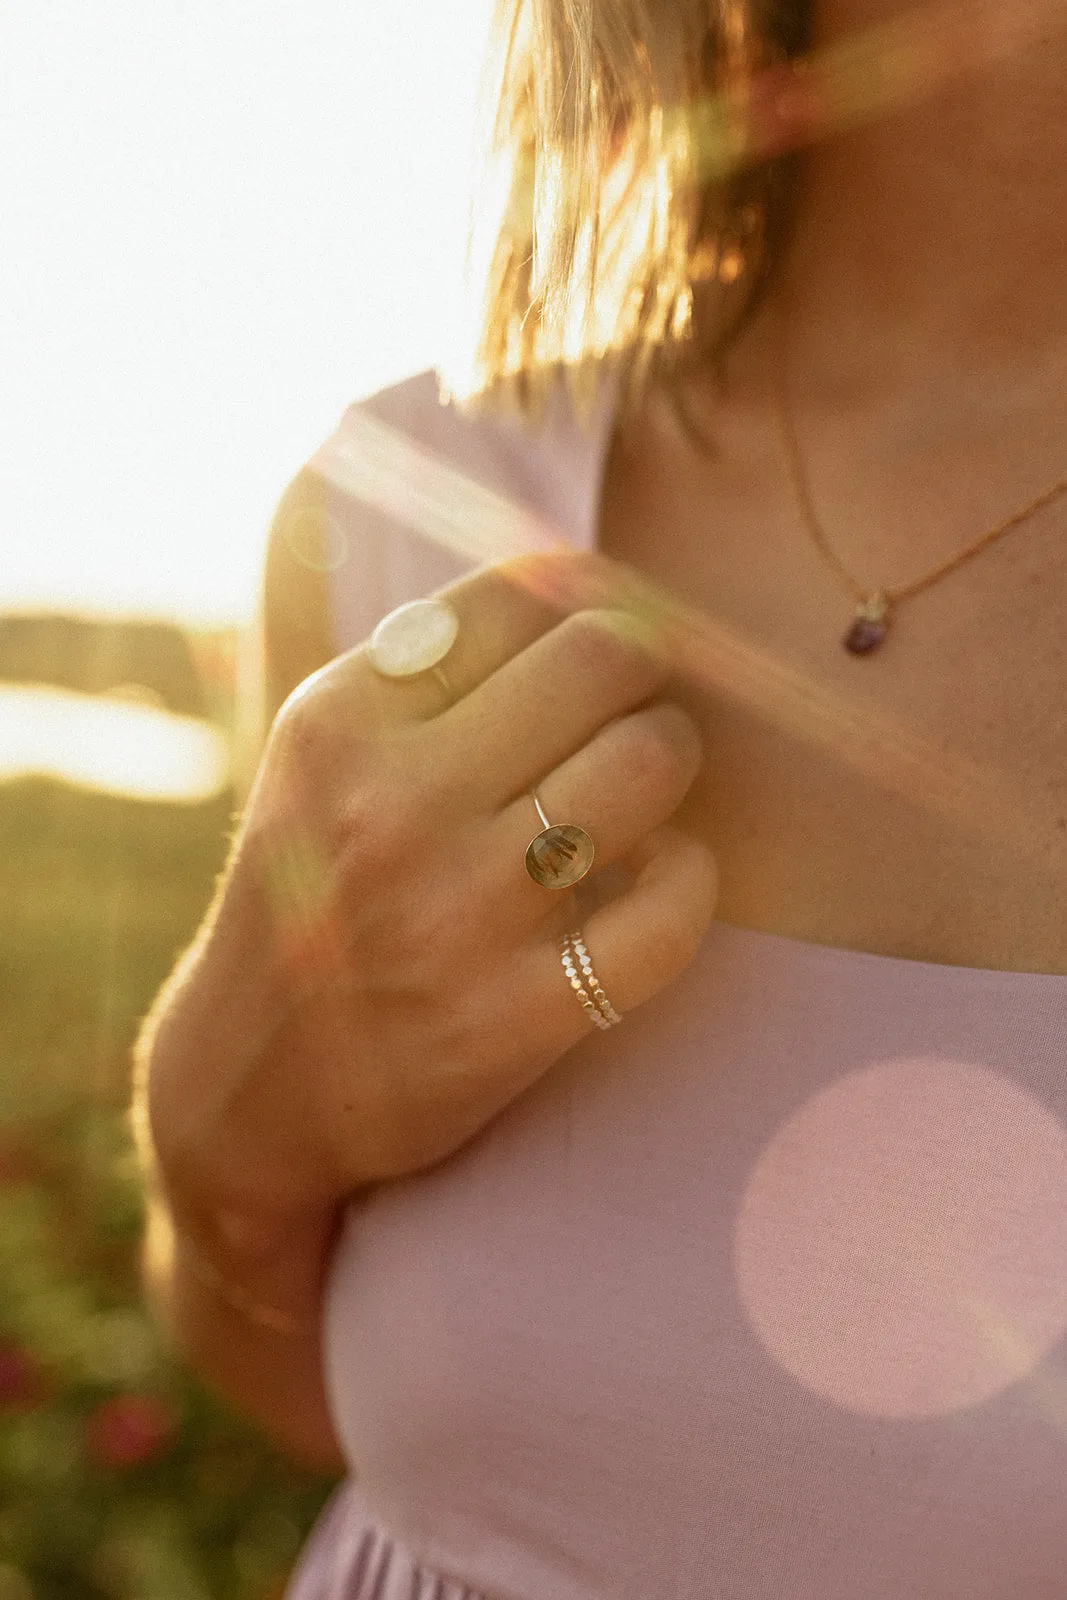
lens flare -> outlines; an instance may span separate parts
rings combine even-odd
[[[786,734],[823,751],[929,814],[952,822],[991,845],[1010,850],[1022,859],[1044,861],[1059,832],[1053,804],[987,764],[924,739],[883,708],[852,703],[846,696],[673,595],[634,570],[599,554],[577,554],[559,527],[498,492],[490,490],[364,410],[352,412],[343,431],[317,453],[314,466],[342,495],[350,496],[475,563],[511,560],[513,579],[566,610],[602,605],[628,609],[654,628],[672,668],[691,681],[728,698]]]

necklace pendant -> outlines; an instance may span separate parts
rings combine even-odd
[[[870,594],[857,608],[855,619],[842,641],[844,648],[854,655],[866,655],[878,648],[885,638],[889,624],[889,601],[881,591]]]

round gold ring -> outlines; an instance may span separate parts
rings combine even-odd
[[[452,649],[459,630],[459,619],[453,608],[445,601],[433,597],[401,604],[378,622],[368,643],[367,654],[372,668],[382,676],[394,679],[412,677],[432,671],[452,704],[456,698],[451,682],[440,664]]]
[[[569,889],[584,877],[592,866],[595,852],[593,842],[586,830],[574,824],[553,825],[549,822],[535,791],[530,791],[544,828],[528,845],[525,854],[525,866],[530,877],[541,886],[556,889]]]

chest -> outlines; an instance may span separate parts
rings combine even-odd
[[[716,850],[721,874],[720,918],[728,922],[818,943],[950,964],[1065,973],[1067,969],[1067,673],[1063,621],[1067,600],[1064,512],[1047,514],[897,607],[886,642],[872,656],[853,657],[841,645],[855,606],[807,538],[773,457],[742,445],[710,464],[649,434],[617,438],[607,458],[601,507],[600,549],[653,579],[723,632],[742,668],[736,673],[685,672],[671,688],[704,726],[705,767],[677,818]],[[875,505],[871,514],[899,520],[901,568],[909,567],[907,495],[894,505]],[[871,574],[875,581],[899,582],[899,575]]]
[[[1063,1593],[1067,1445],[1060,1422],[1067,1320],[1067,1098],[1060,1049],[1067,1013],[1063,980],[866,961],[717,925],[664,1001],[636,1008],[618,1030],[594,1031],[451,1159],[402,1183],[381,1185],[354,1205],[334,1263],[324,1332],[337,1429],[369,1502],[431,1569],[461,1573],[473,1592],[577,1600],[695,1600],[789,1595],[789,1600],[1048,1600]]]

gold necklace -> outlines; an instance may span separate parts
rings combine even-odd
[[[1067,491],[1065,476],[942,563],[909,584],[873,589],[858,582],[834,551],[816,514],[786,394],[784,320],[777,358],[775,364],[774,398],[786,465],[803,523],[817,550],[858,603],[852,623],[842,640],[843,647],[854,655],[867,655],[879,647],[889,628],[891,607],[937,582],[983,550],[995,540],[1029,518]]]

